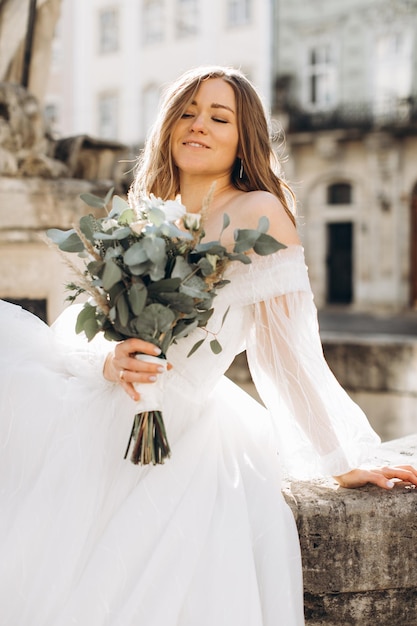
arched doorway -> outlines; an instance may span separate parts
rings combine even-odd
[[[417,183],[413,189],[411,200],[410,241],[410,305],[417,308]]]

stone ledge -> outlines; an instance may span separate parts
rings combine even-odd
[[[288,482],[283,486],[284,495],[294,514],[299,532],[303,563],[306,622],[307,626],[342,626],[346,625],[367,626],[417,626],[417,490],[410,486],[397,486],[391,491],[383,491],[371,485],[355,490],[340,489],[333,479],[309,482]],[[384,444],[374,465],[397,464],[411,464],[417,467],[417,434]]]

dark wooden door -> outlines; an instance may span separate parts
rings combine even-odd
[[[333,303],[348,304],[352,302],[353,296],[353,225],[350,221],[345,223],[329,223],[327,226],[327,240],[328,244],[327,255],[327,299],[328,303]]]

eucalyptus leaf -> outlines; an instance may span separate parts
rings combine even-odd
[[[143,263],[135,265],[130,265],[129,267],[130,273],[134,276],[145,276],[150,273],[148,272],[151,270],[152,266],[151,262],[148,260]]]
[[[187,357],[189,357],[195,353],[205,341],[206,337],[196,342],[189,352],[188,351]]]
[[[104,259],[105,261],[119,257],[121,257],[123,253],[123,248],[119,245],[115,245],[117,246],[109,246],[106,251],[104,255]]]
[[[77,317],[76,324],[76,333],[79,334],[83,331],[90,342],[95,336],[99,332],[100,328],[96,318],[96,307],[89,304],[90,303],[85,303],[83,307]]]
[[[165,263],[163,259],[160,263],[158,263],[150,264],[149,271],[149,276],[151,280],[155,282],[159,281],[164,278],[165,274]]]
[[[124,257],[124,263],[129,266],[132,266],[141,264],[148,260],[148,256],[147,252],[144,247],[142,241],[140,241],[135,243],[125,252]]]
[[[161,292],[174,292],[178,290],[181,284],[181,279],[177,277],[173,278],[163,279],[155,283],[150,284],[148,288],[150,294]]]
[[[115,195],[112,199],[112,211],[116,212],[117,214],[121,214],[128,209],[131,210],[131,208],[126,200],[117,195]]]
[[[137,319],[135,323],[136,329],[141,337],[143,333],[154,338],[158,339],[161,334],[167,332],[171,327],[175,320],[175,315],[172,311],[161,304],[157,303],[154,303],[147,306],[142,313]]]
[[[136,214],[134,210],[130,208],[127,209],[121,213],[118,219],[119,224],[124,225],[129,225],[136,220]]]
[[[93,208],[99,208],[101,209],[105,208],[106,204],[104,200],[94,194],[88,193],[82,193],[84,194],[80,194],[80,198],[89,206]]]
[[[226,252],[226,248],[218,242],[212,242],[200,243],[195,247],[195,251],[199,253],[208,253],[213,255],[217,255],[223,257]]]
[[[203,300],[206,296],[206,292],[201,289],[183,284],[180,288],[180,291],[185,294],[191,297],[199,300]]]
[[[249,264],[252,262],[249,256],[243,253],[238,253],[240,254],[229,254],[228,257],[231,261],[239,261],[245,264]]]
[[[104,333],[104,336],[106,340],[111,341],[121,341],[127,337],[123,334],[116,331],[114,328],[110,327],[110,328],[106,329]]]
[[[112,196],[114,191],[114,187],[111,187],[108,191],[104,199],[104,205],[107,206]]]
[[[151,223],[158,227],[159,227],[164,223],[165,219],[165,215],[164,211],[156,207],[152,207],[148,212],[148,218]]]
[[[166,256],[166,245],[165,240],[159,237],[148,237],[143,239],[143,246],[147,253],[148,257],[153,263],[158,264],[165,262]]]
[[[214,310],[213,308],[210,308],[204,311],[199,311],[198,316],[198,325],[199,327],[203,327],[207,324],[208,320],[212,317]]]
[[[259,220],[257,230],[261,233],[265,233],[268,231],[270,223],[268,218],[265,216],[261,216]]]
[[[213,265],[210,262],[206,257],[202,257],[198,262],[197,264],[201,271],[203,275],[204,276],[210,276],[214,271]],[[219,258],[216,256],[210,255],[214,258]]]
[[[172,330],[170,329],[171,330],[167,331],[163,337],[162,341],[160,341],[160,345],[159,347],[164,355],[167,351],[172,342]]]
[[[214,339],[210,341],[210,347],[213,353],[217,355],[218,354],[222,351],[222,347],[220,343],[219,343],[217,339]]]
[[[173,332],[173,336],[175,340],[189,335],[194,329],[198,327],[198,320],[187,320],[181,319],[175,326]]]
[[[230,306],[228,306],[224,314],[223,315],[221,323],[221,328],[222,328],[226,319],[228,315],[230,310]]]
[[[121,280],[122,276],[122,272],[119,266],[115,263],[113,259],[111,259],[105,263],[104,269],[102,277],[103,288],[108,292],[115,284]]]
[[[101,261],[97,261],[95,260],[88,263],[87,268],[90,275],[95,276],[99,276],[104,267],[104,263]]]
[[[229,214],[224,213],[223,218],[223,222],[222,233],[230,224],[230,219],[228,215]]]
[[[117,228],[112,231],[106,232],[94,232],[94,240],[104,241],[108,241],[121,240],[126,238],[131,235],[131,231],[129,227],[124,227],[120,228]]]
[[[145,286],[142,282],[136,282],[138,283],[133,283],[128,293],[129,302],[133,312],[136,315],[140,315],[144,308],[146,303],[147,297],[147,290]]]
[[[268,234],[261,234],[256,242],[253,247],[254,250],[258,255],[265,256],[287,247]]]
[[[194,302],[193,298],[183,293],[169,292],[162,292],[157,295],[159,300],[163,303],[167,303],[173,308],[178,311],[187,314],[191,314],[194,309]]]
[[[193,271],[192,266],[181,256],[176,256],[174,267],[171,274],[172,278],[179,278],[183,280],[190,275]]]
[[[86,215],[81,217],[79,223],[80,229],[83,234],[90,242],[94,243],[94,233],[98,226],[98,222],[94,216],[90,214],[91,215]]]
[[[118,298],[116,302],[116,307],[118,322],[117,326],[127,327],[129,319],[129,310],[128,305],[125,298],[122,293]]]
[[[171,238],[178,238],[191,241],[193,237],[189,232],[179,229],[174,223],[170,222],[164,222],[160,228],[160,232],[165,236]]]
[[[260,235],[258,232],[252,229],[237,229],[234,234],[235,244],[232,252],[238,253],[242,253],[251,250],[256,242]]]
[[[126,226],[115,230],[113,233],[114,238],[118,240],[122,240],[127,238],[127,237],[131,236],[131,228]]]
[[[59,249],[68,252],[81,252],[85,249],[83,243],[74,229],[66,230],[66,231],[58,229],[52,228],[54,229],[48,229],[46,232],[47,237],[56,244],[58,245]]]

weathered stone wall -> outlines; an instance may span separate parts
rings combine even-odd
[[[323,346],[325,355],[330,367],[341,384],[364,411],[372,425],[384,441],[408,435],[417,432],[417,338],[382,335],[364,337],[337,335],[323,337]]]
[[[303,563],[306,625],[311,626],[417,626],[417,488],[397,484],[391,492],[370,485],[360,489],[351,490],[340,488],[331,479],[327,481],[303,482],[288,482],[284,487],[284,495],[294,514],[299,532]],[[417,464],[417,434],[410,437],[383,444],[374,465],[399,464]]]
[[[48,321],[52,322],[63,309],[66,295],[65,286],[71,279],[71,273],[54,247],[50,248],[43,239],[45,231],[52,227],[68,229],[84,214],[91,211],[79,198],[80,194],[89,191],[104,196],[110,185],[100,186],[87,181],[69,179],[51,180],[36,178],[25,179],[0,177],[0,297],[17,299],[28,298],[47,300],[47,309]]]
[[[362,336],[344,335],[327,333],[322,337],[325,356],[331,369],[342,386],[365,413],[371,424],[383,441],[387,441],[409,435],[417,432],[417,338],[384,335]],[[228,373],[231,379],[238,384],[259,401],[259,397],[251,379],[244,352],[237,356]]]

